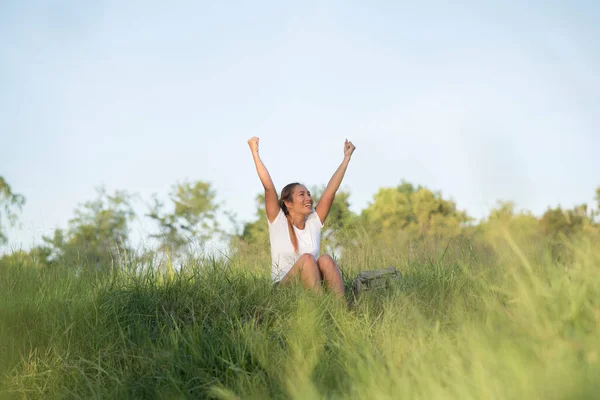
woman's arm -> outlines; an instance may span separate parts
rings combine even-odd
[[[279,213],[280,209],[277,193],[271,178],[259,155],[258,149],[259,137],[252,137],[248,141],[256,167],[257,172],[265,191],[265,205],[267,217],[269,222],[273,222]]]
[[[342,162],[331,178],[315,209],[322,223],[324,223],[330,210],[332,204],[336,193],[341,183],[352,155],[355,149],[354,145],[346,139],[344,146],[344,158]]]

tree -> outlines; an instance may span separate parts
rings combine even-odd
[[[542,217],[540,223],[544,234],[550,237],[557,238],[563,235],[569,237],[582,231],[584,227],[589,221],[586,204],[578,205],[572,210],[564,210],[559,206],[553,209],[549,208]]]
[[[412,185],[402,185],[395,188],[382,188],[374,195],[372,203],[367,206],[362,212],[363,219],[378,230],[385,232],[397,231],[405,229],[411,224],[415,222],[416,218],[412,210],[411,197],[414,192]]]
[[[444,199],[440,192],[435,192],[420,186],[416,188],[411,184],[403,181],[397,188],[382,188],[375,194],[373,202],[362,212],[362,217],[375,231],[387,236],[402,231],[414,236],[454,236],[459,234],[463,225],[471,220],[464,211],[459,211],[453,201]]]
[[[97,196],[95,200],[86,202],[75,210],[75,217],[68,221],[68,230],[56,229],[52,237],[44,237],[44,241],[50,246],[51,251],[41,248],[36,251],[41,256],[46,256],[46,264],[53,260],[58,260],[62,263],[84,267],[106,268],[119,259],[129,250],[129,236],[128,224],[135,216],[131,203],[131,195],[124,191],[117,191],[112,195],[107,194],[105,188],[97,188]]]
[[[163,211],[164,205],[155,195],[153,199],[154,203],[151,207],[147,216],[158,224],[159,232],[150,236],[159,239],[160,249],[174,255],[182,250],[189,242],[196,241],[202,244],[220,231],[216,219],[216,213],[220,206],[216,201],[216,194],[209,183],[200,181],[178,183],[172,186],[169,196],[173,208],[169,211]]]
[[[265,197],[263,193],[256,195],[256,209],[254,221],[245,223],[241,234],[239,237],[242,241],[249,244],[268,243],[269,239],[268,226],[265,208]]]
[[[38,267],[44,267],[52,263],[49,260],[51,249],[46,246],[36,246],[29,250],[31,251],[18,250],[8,253],[0,257],[0,268],[4,266],[15,266]]]
[[[491,210],[488,218],[488,222],[496,222],[507,223],[512,220],[515,216],[515,212],[516,204],[511,201],[497,201],[497,207]]]
[[[498,201],[497,207],[491,210],[487,220],[482,222],[479,227],[483,232],[485,237],[490,244],[497,248],[503,247],[506,240],[506,233],[509,233],[513,238],[530,243],[539,236],[540,232],[539,225],[539,220],[529,211],[524,210],[520,211],[516,211],[516,204],[511,201]]]
[[[17,209],[20,211],[25,203],[25,198],[21,195],[13,192],[11,187],[1,175],[0,177],[0,245],[6,244],[8,240],[5,232],[7,228],[15,226],[17,222],[17,214],[13,211]]]

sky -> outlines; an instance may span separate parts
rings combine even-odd
[[[288,182],[299,181],[309,185],[325,185],[342,160],[344,139],[349,138],[357,147],[341,187],[350,192],[351,209],[358,212],[367,206],[379,188],[396,186],[403,180],[440,191],[476,219],[485,217],[498,200],[510,200],[540,216],[548,206],[591,203],[600,177],[600,4],[595,1],[530,1],[526,2],[444,1],[270,1],[166,2],[121,0],[90,2],[68,1],[0,1],[0,173],[27,201],[20,215],[21,226],[9,230],[9,248],[29,248],[58,228],[64,228],[77,206],[96,197],[96,187],[129,191],[148,201],[154,192],[164,197],[176,182],[199,180],[210,182],[226,208],[234,211],[240,221],[252,221],[256,209],[255,196],[262,191],[246,140],[253,136],[260,137],[260,154],[279,191]],[[133,228],[134,237],[142,238],[154,229],[150,221],[138,221]],[[141,201],[135,208],[141,216],[146,210]]]

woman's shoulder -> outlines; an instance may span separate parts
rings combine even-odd
[[[322,228],[324,225],[321,220],[318,214],[314,208],[313,211],[307,218],[307,223],[310,223],[318,227],[318,228]]]
[[[271,226],[275,224],[281,223],[281,222],[286,220],[285,214],[284,213],[282,209],[279,209],[279,211],[277,215],[273,221],[272,222],[267,219],[269,226]]]

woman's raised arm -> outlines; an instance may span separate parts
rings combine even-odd
[[[280,209],[277,193],[269,173],[260,158],[258,149],[259,139],[258,137],[252,137],[248,141],[256,167],[257,172],[265,191],[265,205],[267,217],[269,222],[273,222],[279,213]]]
[[[344,158],[342,162],[331,178],[316,207],[315,210],[322,223],[324,223],[332,205],[336,193],[341,183],[355,147],[353,144],[346,139],[344,146]]]

